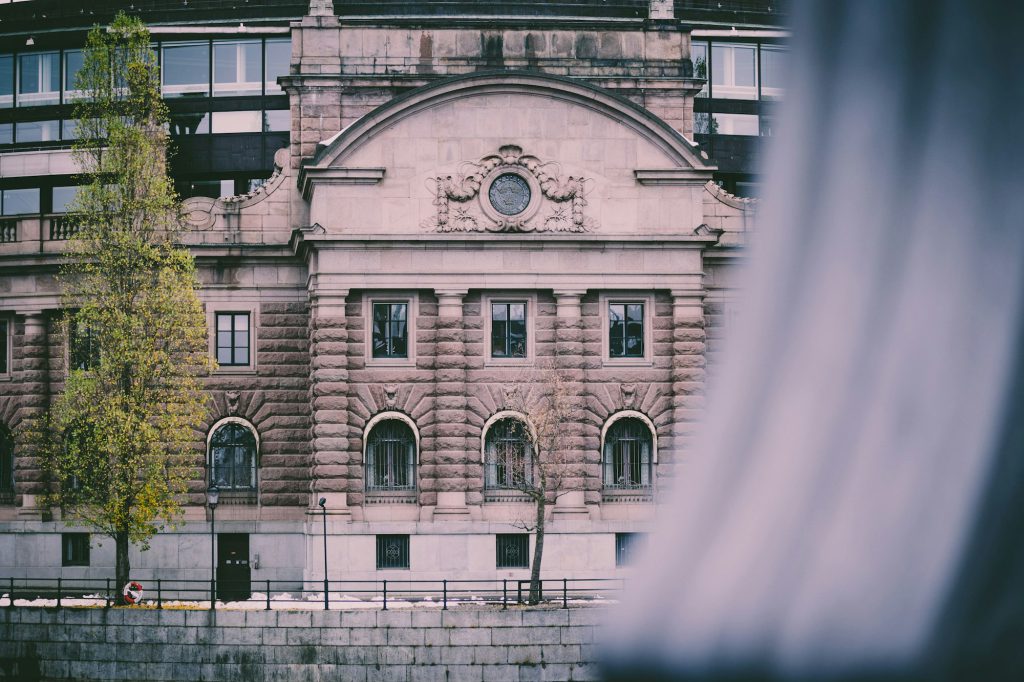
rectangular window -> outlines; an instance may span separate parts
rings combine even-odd
[[[408,358],[408,303],[373,303],[373,319],[372,358]]]
[[[10,322],[4,319],[0,319],[0,375],[7,374],[10,372]]]
[[[168,97],[179,96],[205,96],[209,94],[209,67],[210,51],[208,42],[165,44],[162,50],[162,76],[163,94]]]
[[[68,212],[76,197],[78,190],[78,186],[62,186],[58,187],[54,187],[52,191],[52,213],[64,213]]]
[[[496,534],[496,568],[529,568],[529,535],[522,533],[516,534]]]
[[[18,106],[58,104],[60,100],[60,53],[56,52],[23,54],[19,56],[18,95]]]
[[[90,561],[90,537],[88,533],[64,533],[62,536],[62,566],[88,566]]]
[[[210,133],[210,114],[207,112],[171,112],[169,119],[169,133],[172,137],[189,135],[206,134]]]
[[[260,111],[218,111],[212,113],[210,131],[215,134],[226,133],[262,132],[262,115]]]
[[[80,50],[65,50],[64,55],[64,85],[65,99],[77,97],[81,94],[76,89],[76,83],[77,75],[84,63],[84,53]]]
[[[250,322],[248,313],[216,313],[216,352],[217,362],[223,366],[248,366],[250,362]]]
[[[12,189],[0,191],[0,207],[2,215],[11,215],[38,214],[40,210],[40,192],[39,188],[26,188],[22,189]]]
[[[14,77],[14,62],[13,55],[9,54],[0,54],[0,109],[13,107]]]
[[[0,123],[0,145],[14,144],[14,127],[13,123]]]
[[[491,307],[491,357],[496,358],[525,358],[527,354],[527,329],[526,302],[492,302]]]
[[[410,569],[409,535],[376,535],[376,563],[377,569]]]
[[[291,39],[267,39],[265,45],[265,67],[266,95],[283,94],[283,91],[277,82],[277,78],[288,74],[291,55]]]
[[[615,550],[616,566],[626,566],[631,565],[637,552],[640,548],[646,534],[642,533],[616,533],[615,538]]]
[[[722,135],[737,135],[756,136],[760,135],[759,116],[752,114],[744,114],[712,113],[712,133]]]
[[[778,47],[761,45],[760,52],[761,98],[772,100],[781,99],[783,92],[783,73],[787,56],[787,50]]]
[[[214,75],[213,92],[214,96],[227,96],[260,95],[262,91],[262,53],[260,40],[253,41],[218,41],[213,43]]]
[[[695,42],[691,42],[691,58],[693,66],[694,77],[707,81],[709,76],[708,59],[708,44],[705,42]],[[696,97],[709,97],[708,83],[706,82]]]
[[[72,319],[69,326],[69,361],[71,369],[88,370],[98,365],[100,359],[99,344],[93,331],[87,327],[81,327],[76,320]]]
[[[711,95],[715,98],[744,99],[757,99],[756,56],[756,45],[745,45],[712,43],[711,79],[712,85]]]
[[[16,123],[16,139],[17,143],[22,144],[32,142],[47,142],[58,141],[60,138],[60,121],[54,120],[42,121],[20,122]]]
[[[264,112],[264,123],[263,132],[286,132],[291,130],[291,121],[290,110],[268,110]]]
[[[609,354],[611,358],[644,358],[644,303],[609,303]]]

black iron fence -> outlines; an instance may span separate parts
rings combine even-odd
[[[151,608],[282,610],[310,609],[379,608],[383,610],[396,607],[433,606],[446,610],[455,604],[488,604],[504,608],[529,602],[529,579],[453,580],[318,580],[313,581],[235,580],[171,580],[155,579],[145,583],[138,605]],[[111,579],[65,578],[9,578],[0,584],[0,608],[46,607],[58,608],[91,606],[109,608],[117,603],[120,589]],[[541,602],[568,608],[570,603],[597,602],[616,599],[623,589],[623,578],[550,578],[541,580]]]

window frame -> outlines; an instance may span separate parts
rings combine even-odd
[[[240,38],[222,39],[211,40],[210,55],[211,73],[210,98],[235,97],[258,97],[264,94],[264,78],[265,40],[259,37],[244,39]],[[218,92],[217,68],[217,57],[218,47],[225,48],[232,45],[235,54],[234,75],[236,80],[220,83],[222,92]],[[256,46],[258,54],[258,81],[244,81],[246,66],[244,55],[246,45]],[[241,91],[238,86],[252,85],[256,87]]]
[[[209,352],[212,359],[217,360],[217,314],[240,314],[247,313],[249,317],[249,365],[218,365],[215,374],[257,374],[259,365],[257,347],[260,321],[259,306],[258,302],[249,300],[236,301],[237,300],[207,301],[207,324],[209,331]]]
[[[496,565],[496,569],[503,570],[529,569],[531,556],[530,538],[530,534],[526,533],[497,533],[495,537]],[[521,545],[525,545],[525,558],[518,564],[503,563],[503,551],[502,542],[514,542]]]
[[[712,98],[751,101],[758,101],[760,89],[760,70],[759,43],[718,41],[710,40],[709,45],[711,60],[714,64],[713,70],[709,70],[708,79],[711,85]],[[736,85],[736,65],[735,52],[737,48],[753,50],[753,85]],[[714,58],[714,52],[716,47],[722,48],[728,51],[729,57],[720,63]],[[714,83],[713,79],[717,76],[722,76],[722,83]]]
[[[88,567],[90,563],[91,538],[89,533],[75,532],[61,533],[61,567]],[[81,544],[84,540],[84,548]]]
[[[377,534],[375,537],[375,562],[376,570],[411,570],[411,546],[410,535],[406,534]],[[392,562],[382,561],[386,554],[385,545],[391,539],[398,540],[402,546],[399,550],[399,558],[393,563],[398,565],[392,565]]]
[[[208,99],[212,98],[212,84],[213,52],[211,40],[186,40],[184,41],[164,41],[159,44],[158,56],[160,73],[160,91],[163,98],[183,98]],[[167,66],[165,50],[169,49],[173,50],[192,46],[203,46],[206,50],[206,64],[203,70],[206,79],[204,83],[192,82],[194,83],[175,84],[168,86],[165,82],[165,77]],[[205,84],[205,90],[197,89]]]
[[[402,413],[395,411],[388,411],[377,415],[366,423],[363,434],[363,459],[364,489],[368,494],[383,493],[399,493],[414,494],[418,489],[418,482],[420,451],[420,442],[419,431],[412,419]],[[371,485],[371,454],[372,437],[375,430],[388,422],[397,422],[403,425],[411,432],[412,438],[409,444],[412,448],[407,465],[410,483],[404,486],[385,486]]]
[[[653,362],[653,336],[654,296],[649,293],[626,292],[622,294],[603,293],[599,298],[602,347],[602,364],[606,366],[651,366]],[[642,323],[643,337],[643,354],[639,356],[611,357],[611,350],[610,305],[642,304],[644,308],[644,318]]]
[[[484,366],[529,366],[535,362],[535,349],[537,306],[535,294],[515,294],[491,293],[482,297],[482,305],[481,314],[485,317],[484,353]],[[494,304],[525,304],[526,337],[525,352],[525,357],[493,357],[493,308]]]
[[[63,59],[62,50],[42,50],[17,53],[16,66],[15,88],[18,107],[51,106],[59,105],[62,101],[63,79]],[[52,77],[52,65],[49,74],[43,66],[44,62],[43,57],[56,57],[56,90],[37,90],[30,93],[20,91],[24,81],[22,74],[22,60],[33,57],[38,58],[36,64],[36,81],[41,88],[47,78],[43,76]]]
[[[363,314],[365,330],[365,351],[364,355],[367,366],[388,367],[415,367],[417,358],[416,345],[415,341],[417,328],[416,321],[419,314],[418,296],[410,292],[396,292],[383,294],[372,294],[364,297]],[[406,357],[374,357],[373,352],[374,326],[374,306],[383,305],[406,304]]]
[[[246,486],[218,487],[222,495],[248,497],[254,496],[258,499],[260,479],[259,473],[260,465],[260,447],[261,443],[259,432],[251,422],[238,417],[225,417],[214,423],[207,432],[206,473],[205,479],[208,487],[215,482],[215,472],[213,452],[214,447],[213,443],[214,435],[221,429],[231,426],[239,427],[248,431],[254,439],[253,451],[250,467],[250,484]]]
[[[602,427],[600,441],[600,456],[602,489],[609,491],[649,491],[655,488],[658,457],[658,449],[657,430],[652,420],[641,412],[633,410],[622,410],[610,416]],[[618,423],[627,420],[633,420],[641,423],[647,430],[650,440],[650,451],[646,465],[647,470],[648,484],[621,485],[609,482],[608,470],[614,465],[608,458],[609,437],[613,429]]]
[[[99,343],[91,329],[85,329],[87,348],[79,351],[79,329],[78,320],[73,316],[68,319],[67,324],[66,354],[68,371],[78,370],[89,371],[95,368],[101,362],[101,351]],[[84,362],[80,363],[75,361],[84,354]]]
[[[527,483],[532,483],[534,472],[534,466],[536,435],[535,429],[526,415],[515,411],[506,410],[495,413],[487,420],[481,432],[481,459],[484,469],[484,490],[521,490],[520,486],[507,482],[509,476],[501,477],[507,481],[497,482],[497,461],[489,461],[490,450],[488,437],[501,423],[507,420],[516,420],[522,423],[525,428],[527,449],[524,453],[524,478]],[[495,469],[494,473],[490,470]]]

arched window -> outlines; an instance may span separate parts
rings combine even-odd
[[[485,432],[485,472],[486,486],[490,488],[519,489],[532,482],[533,474],[533,446],[531,432],[526,422],[514,415],[496,419]]]
[[[13,501],[14,491],[14,441],[10,430],[0,423],[0,503],[9,503]]]
[[[645,421],[637,417],[625,417],[614,421],[608,428],[605,436],[603,461],[604,467],[604,484],[606,488],[627,489],[647,488],[651,486],[653,439],[651,428]]]
[[[257,439],[254,431],[243,423],[236,421],[227,421],[216,427],[210,438],[210,481],[223,491],[251,491],[256,489]]]
[[[385,418],[371,425],[368,433],[365,458],[366,470],[366,490],[371,491],[398,491],[415,489],[416,438],[412,428],[401,419],[393,418]]]

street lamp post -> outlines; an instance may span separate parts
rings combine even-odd
[[[323,526],[324,561],[324,600],[325,610],[329,609],[328,580],[328,568],[326,526],[326,498],[321,497],[318,503],[322,510]]]
[[[215,520],[215,512],[219,499],[219,489],[215,483],[208,488],[206,493],[207,499],[207,504],[211,513],[211,579],[210,583],[211,609],[215,609],[216,595],[215,591],[216,551]]]

